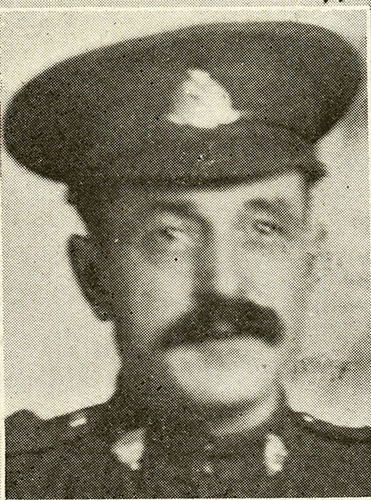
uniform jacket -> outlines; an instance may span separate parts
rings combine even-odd
[[[200,433],[191,433],[182,429],[169,429],[166,422],[150,421],[143,427],[137,428],[110,415],[111,405],[107,403],[48,420],[42,420],[29,411],[19,411],[6,420],[6,498],[106,498],[265,497],[371,496],[371,429],[367,427],[359,429],[342,428],[317,420],[309,415],[294,412],[284,405],[270,421],[249,436],[237,436],[216,441]]]

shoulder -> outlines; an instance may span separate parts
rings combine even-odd
[[[327,492],[325,496],[371,496],[371,427],[354,428],[338,426],[328,422],[320,420],[309,414],[293,412],[287,427],[287,441],[291,458],[288,472],[293,482],[299,486],[304,496],[323,496],[323,492]]]
[[[104,488],[120,487],[124,493],[130,469],[117,461],[112,451],[112,443],[118,436],[128,434],[124,424],[120,429],[109,425],[109,405],[105,403],[47,420],[43,420],[31,412],[23,410],[8,417],[5,422],[6,444],[6,484],[7,498],[25,497],[30,498],[40,498],[59,497],[68,498],[89,497],[94,498],[105,497]],[[120,480],[115,479],[110,482],[110,475],[114,477],[119,476]],[[114,496],[114,491],[109,489],[110,497]]]
[[[299,412],[292,412],[292,419],[295,426],[320,438],[332,440],[339,442],[344,442],[358,444],[362,443],[371,445],[371,427],[367,426],[359,427],[354,427],[340,426],[317,418],[307,413]]]
[[[56,446],[58,443],[75,439],[92,431],[100,419],[104,410],[104,405],[98,405],[93,407],[84,409],[47,420],[42,419],[33,413],[27,410],[21,410],[9,416],[5,421],[6,447],[6,455],[12,455],[22,453],[42,451]]]

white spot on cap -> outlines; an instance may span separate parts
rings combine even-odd
[[[211,474],[213,473],[213,469],[212,466],[208,463],[206,463],[203,467],[203,471],[207,474]]]
[[[232,106],[231,99],[227,91],[216,81],[211,78],[208,72],[197,69],[188,70],[189,79],[185,80],[174,97],[174,107],[171,113],[167,114],[166,118],[173,123],[185,125],[190,125],[199,128],[214,128],[221,124],[231,123],[237,120],[247,113],[236,110]]]

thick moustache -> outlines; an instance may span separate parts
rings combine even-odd
[[[281,340],[283,332],[283,326],[277,314],[271,309],[261,307],[253,303],[234,300],[226,300],[208,296],[200,299],[195,310],[185,315],[164,332],[161,341],[161,348],[168,348],[186,344],[199,344],[209,340],[222,340],[234,337],[250,337],[257,338],[273,346]]]

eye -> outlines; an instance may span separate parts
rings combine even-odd
[[[259,233],[264,236],[269,236],[280,235],[284,233],[284,229],[280,226],[274,222],[270,221],[255,221],[254,224],[254,229]]]
[[[160,228],[158,231],[159,236],[162,237],[171,243],[187,244],[191,243],[192,239],[187,233],[179,229],[178,229],[171,227],[166,227],[164,228]]]
[[[152,250],[159,253],[174,252],[185,252],[194,248],[197,243],[197,238],[185,230],[169,226],[156,228],[150,236],[151,246]]]

